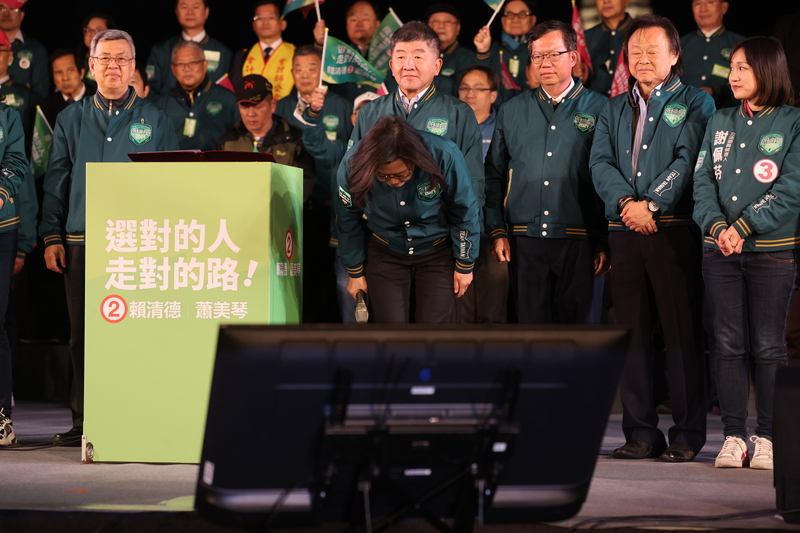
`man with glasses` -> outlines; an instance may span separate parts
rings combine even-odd
[[[492,241],[492,253],[498,262],[510,262],[511,284],[519,323],[583,323],[587,320],[592,301],[594,277],[603,274],[609,267],[603,212],[592,185],[589,168],[589,155],[598,118],[607,99],[583,86],[571,73],[578,59],[576,32],[571,26],[559,21],[545,21],[528,32],[528,47],[541,87],[524,92],[501,106],[486,165],[486,228]]]
[[[728,0],[693,0],[692,5],[693,16],[698,28],[695,32],[685,35],[681,39],[681,47],[683,51],[684,69],[682,80],[686,83],[702,89],[712,95],[718,108],[738,105],[728,85],[728,76],[730,72],[730,52],[734,45],[745,37],[727,30],[723,24],[723,18],[729,7]]]
[[[582,78],[585,83],[589,88],[609,97],[611,91],[613,80],[620,56],[626,30],[632,20],[626,10],[630,0],[596,0],[596,6],[601,22],[585,32],[586,41],[593,67],[591,73],[587,66],[579,63],[573,74]]]
[[[190,40],[177,43],[173,49],[171,70],[177,81],[175,86],[170,93],[158,99],[155,103],[164,110],[172,121],[180,148],[184,150],[213,150],[217,140],[236,124],[238,117],[235,95],[231,91],[211,82],[207,74],[208,62],[205,58],[203,48]]]
[[[492,42],[489,27],[485,26],[480,29],[474,39],[474,44],[477,51],[476,57],[479,64],[485,64],[499,74],[504,67],[510,76],[510,80],[503,79],[499,100],[502,102],[525,90],[530,88],[525,73],[529,60],[527,40],[527,34],[536,24],[536,4],[534,0],[512,0],[505,3],[500,14],[502,29],[500,42]],[[520,89],[511,88],[512,82]]]
[[[282,4],[278,4],[277,0],[261,0],[256,3],[252,20],[252,28],[259,41],[249,49],[244,49],[237,52],[231,66],[231,81],[237,86],[243,76],[260,75],[268,80],[272,88],[271,97],[276,102],[292,92],[293,86],[291,71],[295,45],[282,40],[282,32],[286,30],[288,24],[281,16]]]
[[[440,57],[443,63],[438,79],[445,77],[456,81],[464,70],[475,63],[474,53],[459,44],[458,39],[461,28],[461,14],[457,7],[448,3],[438,3],[428,8],[424,18],[429,26],[436,32],[440,40]],[[453,94],[458,96],[456,89]]]
[[[176,80],[171,67],[172,50],[179,41],[193,41],[197,43],[203,48],[205,57],[208,62],[208,75],[211,81],[215,83],[226,75],[231,64],[232,52],[222,43],[207,34],[205,27],[210,11],[206,0],[176,0],[174,12],[182,29],[181,35],[173,37],[152,47],[146,68],[150,90],[149,98],[154,101],[171,91],[175,84]]]
[[[44,256],[48,269],[64,275],[71,329],[70,350],[72,377],[70,400],[73,427],[68,431],[55,436],[54,444],[68,446],[80,446],[83,431],[84,359],[85,196],[86,162],[129,162],[128,153],[177,150],[178,146],[171,121],[161,109],[137,96],[130,83],[135,67],[135,48],[131,36],[120,30],[107,30],[96,35],[91,42],[89,66],[97,83],[97,94],[69,106],[60,113],[55,124],[47,174],[44,179],[44,195],[39,233],[45,244]]]
[[[361,139],[381,116],[392,114],[406,118],[415,128],[433,133],[452,140],[461,149],[470,171],[479,208],[483,207],[484,187],[481,134],[473,111],[464,103],[452,96],[439,91],[433,80],[441,69],[442,61],[439,57],[440,44],[437,34],[427,25],[419,21],[412,21],[405,24],[392,34],[390,67],[399,89],[367,104],[360,110],[349,145]]]
[[[49,95],[50,85],[47,68],[48,56],[45,47],[35,39],[23,34],[20,28],[25,15],[23,8],[28,0],[0,0],[0,29],[5,33],[12,45],[12,50],[14,54],[14,61],[9,67],[8,72],[18,83],[31,89],[41,97]]]

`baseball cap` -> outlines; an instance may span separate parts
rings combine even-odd
[[[27,0],[0,0],[0,4],[4,4],[8,6],[9,8],[14,9],[20,9],[26,4]]]
[[[267,79],[260,75],[256,74],[252,74],[244,77],[236,84],[235,91],[237,103],[246,103],[257,104],[266,99],[266,97],[272,95],[272,86]]]

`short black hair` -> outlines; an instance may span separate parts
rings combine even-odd
[[[567,51],[573,51],[577,50],[577,33],[571,25],[559,20],[549,20],[541,23],[530,29],[526,37],[528,42],[528,51],[532,56],[532,43],[549,33],[557,31],[561,32],[563,42]]]
[[[209,2],[212,0],[200,0],[204,5],[204,7],[209,8]],[[174,7],[175,8],[177,8],[181,0],[175,0]]]
[[[391,45],[390,50],[393,52],[397,43],[405,43],[417,41],[423,41],[433,50],[438,53],[441,45],[438,34],[425,23],[417,20],[404,24],[393,33],[391,39]]]
[[[623,46],[623,50],[626,63],[628,56],[628,43],[635,32],[653,27],[662,29],[665,33],[670,46],[670,51],[678,56],[676,64],[671,67],[671,75],[676,76],[681,76],[683,72],[683,63],[681,51],[680,38],[677,30],[671,21],[667,18],[652,14],[648,14],[634,19],[626,30]]]
[[[464,78],[468,73],[476,71],[482,72],[486,74],[489,84],[490,89],[493,91],[499,91],[500,80],[497,72],[485,65],[475,64],[463,70],[460,75],[458,85],[460,86]]]
[[[794,101],[792,84],[789,75],[789,70],[784,49],[780,41],[772,37],[755,36],[744,39],[735,45],[731,51],[731,59],[737,51],[742,50],[748,65],[752,68],[756,83],[755,97],[753,103],[760,106],[771,106],[792,105]]]
[[[351,0],[346,6],[344,13],[346,18],[354,5],[358,3],[364,3],[369,5],[373,10],[378,20],[381,20],[381,13],[376,4],[371,0]]]
[[[293,55],[293,60],[295,57],[302,56],[315,55],[319,58],[321,58],[321,51],[313,45],[309,44],[297,46]]]
[[[252,9],[253,15],[259,7],[266,5],[274,5],[276,8],[279,15],[282,14],[283,6],[276,0],[256,0],[253,4]]]
[[[64,48],[59,48],[52,53],[49,57],[49,70],[51,78],[53,77],[53,65],[54,61],[63,57],[68,56],[72,56],[74,60],[75,64],[79,71],[82,67],[77,55],[74,51]]]

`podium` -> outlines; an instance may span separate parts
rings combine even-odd
[[[266,162],[132,162],[128,163],[87,163],[86,206],[85,381],[84,461],[198,463],[200,458],[219,324],[299,324],[301,317],[302,287],[302,169]]]

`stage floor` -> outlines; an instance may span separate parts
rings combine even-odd
[[[204,522],[192,509],[198,465],[146,464],[82,464],[80,448],[36,447],[56,433],[70,428],[69,409],[50,404],[20,403],[14,409],[13,417],[19,445],[0,449],[0,533],[75,531],[231,531]],[[619,414],[611,414],[588,497],[580,513],[570,520],[541,526],[536,529],[554,531],[593,525],[584,521],[609,517],[664,516],[705,517],[700,520],[678,519],[674,521],[651,519],[609,522],[601,527],[614,529],[629,528],[744,530],[771,530],[800,531],[800,525],[788,525],[775,515],[775,495],[772,472],[747,469],[714,469],[713,462],[723,440],[720,416],[708,415],[709,441],[695,461],[687,464],[671,464],[655,460],[623,461],[611,459],[610,453],[624,442]],[[130,421],[131,439],[158,439],[158,435],[148,433],[147,415],[143,412],[140,419]],[[501,532],[532,531],[532,525],[516,526],[486,526],[484,531]],[[708,516],[764,511],[761,516],[747,519],[712,519]],[[432,531],[416,522],[389,531]],[[541,436],[558,446],[558,435],[548,435],[544,429]],[[662,415],[663,427],[667,427],[670,415]],[[231,453],[235,453],[235,438],[231,437]]]

